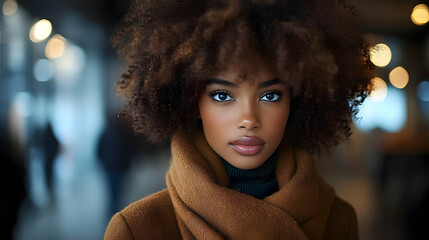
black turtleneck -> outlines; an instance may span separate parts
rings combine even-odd
[[[240,192],[248,194],[259,199],[262,199],[270,195],[278,190],[278,184],[275,173],[276,165],[276,152],[259,167],[255,169],[245,170],[237,168],[233,166],[224,159],[222,161],[226,169],[228,175],[230,179],[229,188],[234,189]]]

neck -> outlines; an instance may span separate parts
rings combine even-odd
[[[245,193],[260,199],[264,198],[270,195],[278,190],[278,185],[277,180],[275,174],[277,154],[275,152],[271,157],[264,162],[260,167],[254,169],[246,170],[237,168],[233,166],[229,163],[223,159],[222,160],[230,180],[228,187],[243,193]]]

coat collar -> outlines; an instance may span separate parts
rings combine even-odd
[[[184,239],[230,239],[280,239],[288,236],[292,239],[322,239],[331,206],[335,196],[333,189],[323,181],[317,172],[311,154],[304,150],[295,148],[285,139],[280,145],[278,154],[276,175],[279,183],[279,191],[261,200],[228,188],[229,178],[221,161],[216,153],[210,148],[201,130],[190,134],[179,132],[173,136],[171,148],[172,154],[172,162],[166,176],[167,185],[181,230]]]

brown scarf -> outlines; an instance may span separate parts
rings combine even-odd
[[[279,185],[279,191],[261,200],[234,190],[227,188],[229,179],[221,160],[208,144],[202,132],[190,134],[179,132],[173,136],[171,148],[172,154],[172,162],[166,176],[167,187],[175,210],[176,216],[183,239],[322,239],[332,203],[335,197],[333,189],[323,181],[316,171],[311,155],[303,150],[295,150],[284,141],[279,147],[276,174]]]

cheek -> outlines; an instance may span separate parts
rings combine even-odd
[[[273,115],[272,120],[272,125],[278,129],[280,128],[284,128],[286,126],[288,118],[288,112],[284,112],[286,113],[276,114],[278,115]]]
[[[274,138],[280,139],[284,136],[283,135],[287,121],[287,117],[283,116],[285,115],[280,115],[278,116],[272,116],[269,126],[270,127],[270,131],[273,135],[278,136]]]
[[[225,114],[225,111],[217,107],[212,103],[203,102],[199,104],[200,115],[202,122],[205,135],[207,139],[215,139],[223,132],[228,128],[229,118],[229,114]]]
[[[266,125],[269,129],[268,131],[273,139],[281,140],[283,137],[284,132],[288,119],[289,114],[289,110],[288,106],[283,107],[285,108],[280,108],[280,110],[274,110],[267,114],[265,114],[267,124]]]

